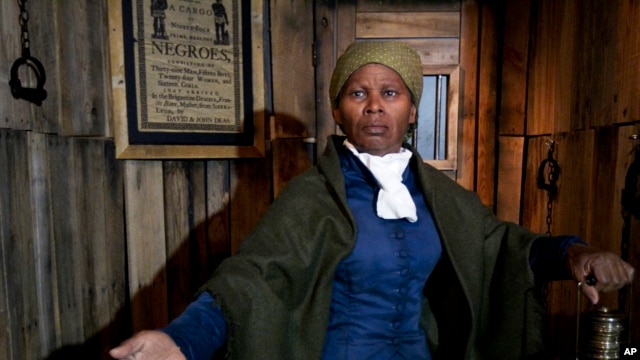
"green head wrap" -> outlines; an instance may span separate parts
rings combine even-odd
[[[385,65],[398,73],[411,93],[413,104],[417,106],[420,100],[422,93],[423,81],[422,66],[420,57],[414,49],[405,43],[397,41],[360,41],[352,44],[346,49],[344,53],[338,60],[331,79],[329,93],[333,109],[337,108],[338,104],[337,98],[342,88],[351,74],[362,66],[373,63]]]

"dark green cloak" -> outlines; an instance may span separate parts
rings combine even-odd
[[[351,251],[355,241],[355,222],[347,205],[343,177],[336,147],[341,145],[344,138],[333,136],[317,165],[289,182],[257,225],[243,241],[237,253],[223,262],[202,289],[211,292],[222,307],[229,329],[229,354],[232,359],[308,360],[321,358],[327,324],[334,272],[339,262]],[[473,192],[464,189],[444,174],[423,162],[413,148],[414,154],[410,162],[434,219],[443,243],[443,256],[426,285],[422,317],[434,359],[515,359],[542,351],[543,308],[534,290],[534,279],[528,263],[529,250],[534,239],[539,236],[515,224],[498,220]]]

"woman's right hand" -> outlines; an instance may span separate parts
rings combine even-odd
[[[138,360],[186,360],[180,349],[166,333],[155,330],[145,330],[128,339],[114,349],[110,350],[109,354],[115,359]]]

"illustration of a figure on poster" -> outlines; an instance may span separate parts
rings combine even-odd
[[[225,27],[229,25],[228,16],[227,18],[226,10],[221,0],[216,0],[212,5],[212,9],[214,13],[215,30],[215,34],[216,38],[215,43],[218,44],[229,45],[229,36],[228,32]]]
[[[166,33],[165,24],[164,20],[166,16],[164,11],[167,9],[168,5],[166,0],[152,0],[151,9],[151,14],[153,18],[153,25],[154,31],[151,38],[157,39],[161,39],[168,40],[168,37]]]

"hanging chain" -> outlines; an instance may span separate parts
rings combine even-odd
[[[553,205],[553,201],[555,197],[555,194],[548,190],[547,195],[547,212],[546,221],[547,229],[546,234],[551,237],[552,231],[551,233],[552,217]],[[549,166],[550,170],[548,176],[549,181],[553,180],[552,179],[552,174],[554,169],[554,165],[550,163]]]
[[[37,105],[41,105],[42,101],[46,99],[47,93],[44,87],[46,80],[46,75],[45,70],[41,62],[35,58],[31,56],[30,49],[30,41],[28,28],[29,14],[26,8],[26,0],[17,0],[20,10],[19,18],[20,32],[20,37],[22,48],[22,55],[13,64],[11,68],[9,84],[12,96],[17,99],[23,99]],[[22,85],[19,74],[19,67],[26,66],[28,70],[31,70],[35,79],[36,87],[26,87]]]
[[[553,208],[553,202],[558,192],[557,182],[559,175],[560,168],[554,158],[555,141],[551,139],[545,142],[548,147],[547,157],[540,165],[537,176],[537,187],[547,191],[547,206],[546,221],[547,229],[546,234],[551,237],[551,232]],[[550,290],[550,285],[548,282],[540,285],[540,291],[544,308],[548,310],[548,302]]]
[[[550,139],[545,143],[549,147],[546,159],[542,162],[538,171],[537,184],[538,188],[543,189],[547,191],[547,208],[546,221],[547,229],[546,234],[550,236],[551,234],[553,203],[558,191],[557,182],[559,175],[560,168],[554,158],[555,140]]]
[[[21,34],[22,54],[25,58],[30,56],[30,50],[29,33],[28,28],[29,14],[26,8],[26,0],[17,0],[19,7],[20,7],[19,24],[21,28]]]

